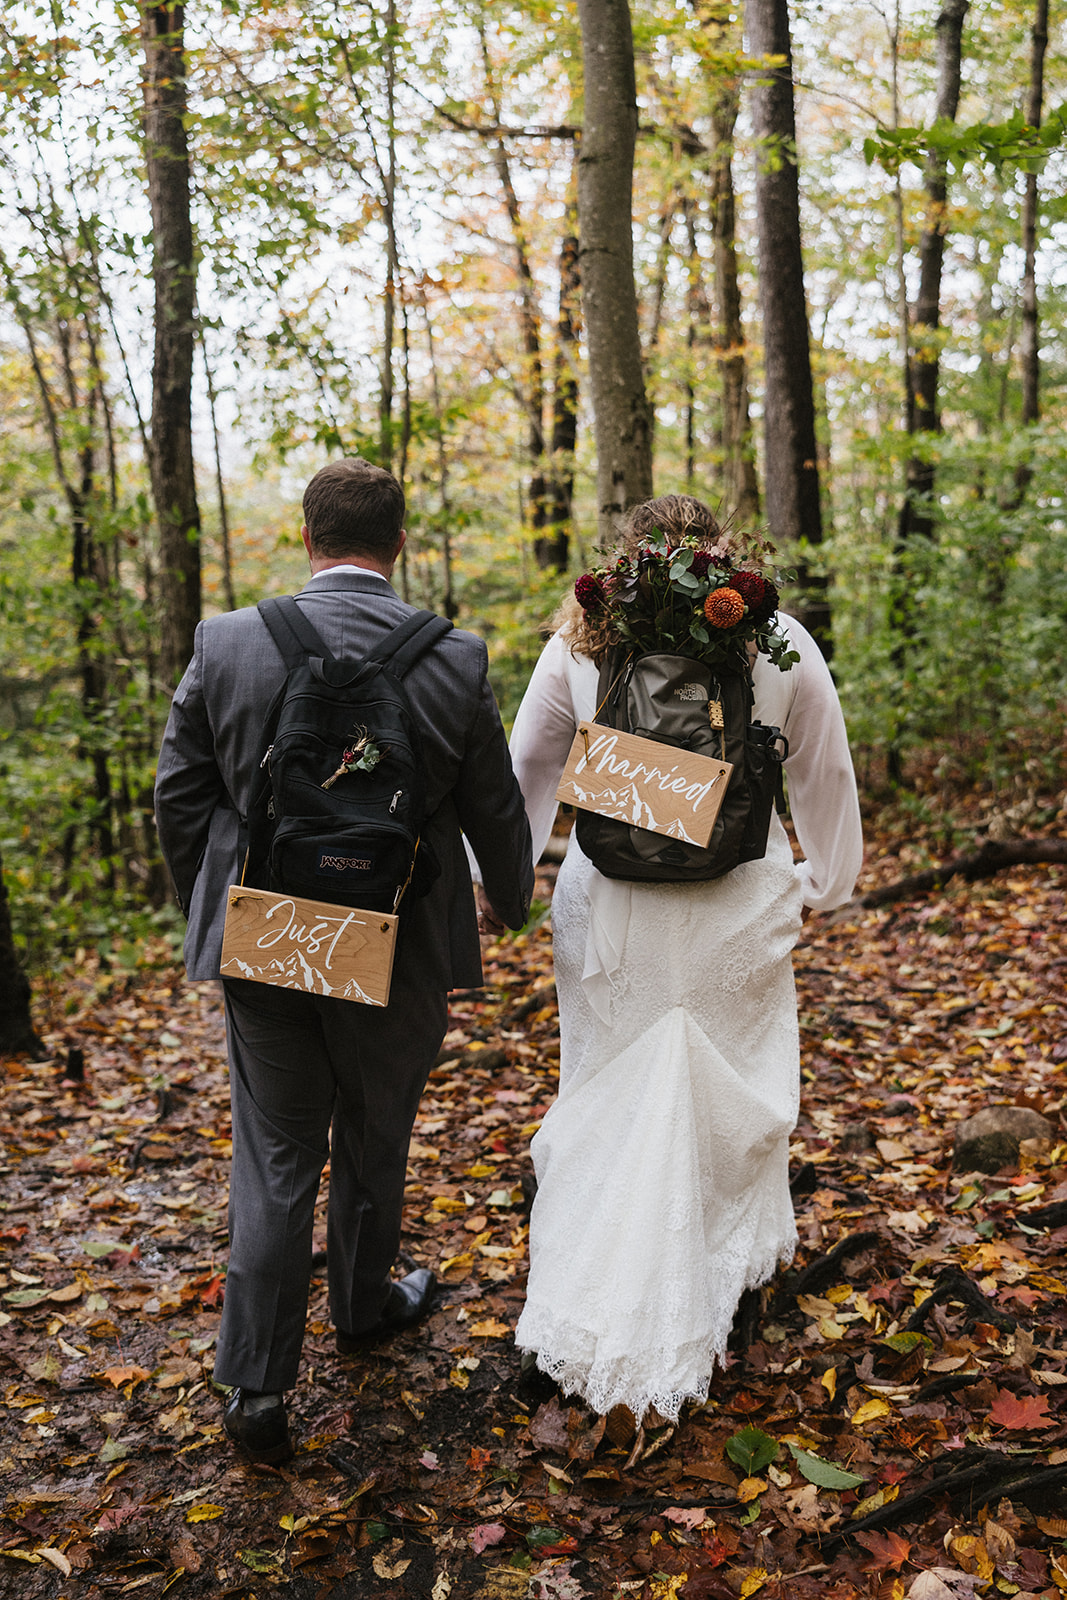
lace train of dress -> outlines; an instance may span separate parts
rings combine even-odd
[[[553,904],[553,937],[561,1016],[561,1089],[531,1146],[539,1185],[531,1220],[531,1272],[516,1338],[566,1393],[581,1395],[599,1414],[625,1403],[639,1419],[650,1406],[673,1421],[685,1399],[704,1400],[742,1292],[767,1280],[793,1252],[796,1236],[788,1185],[788,1140],[798,1109],[799,1057],[791,953],[800,923],[800,886],[785,833],[775,820],[767,857],[706,885],[610,885],[624,930],[607,991],[591,985],[589,948],[604,882],[573,842],[559,876]]]

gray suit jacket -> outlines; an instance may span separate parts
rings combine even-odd
[[[512,928],[526,921],[533,883],[529,828],[495,701],[488,683],[486,645],[474,635],[454,629],[409,671],[404,681],[421,728],[428,781],[428,820],[423,833],[441,866],[441,875],[428,894],[407,909],[396,959],[417,982],[435,990],[475,986],[483,980],[469,864],[460,837],[465,833],[482,870],[486,893],[498,916]],[[158,763],[155,802],[160,842],[188,921],[184,955],[192,979],[218,978],[227,889],[241,874],[239,828],[259,780],[267,711],[286,674],[282,659],[256,608],[248,608],[206,619],[197,627],[193,659],[175,693]],[[337,658],[358,659],[414,610],[379,576],[326,571],[316,576],[296,598],[316,630]]]

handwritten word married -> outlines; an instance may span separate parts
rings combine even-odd
[[[605,732],[590,741],[587,754],[583,755],[574,768],[575,775],[582,774],[588,766],[599,775],[606,770],[612,777],[621,777],[645,787],[655,787],[661,792],[684,796],[695,812],[717,784],[721,782],[728,769],[720,767],[705,783],[692,782],[689,776],[680,775],[677,763],[666,769],[629,759],[625,755],[617,754],[619,735],[615,732]]]
[[[558,800],[636,828],[694,844],[707,845],[734,769],[724,760],[584,720],[579,724],[557,792]]]

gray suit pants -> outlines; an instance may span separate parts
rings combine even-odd
[[[331,1317],[336,1328],[354,1334],[374,1326],[384,1308],[388,1275],[398,1253],[408,1144],[419,1100],[447,1026],[447,995],[410,984],[398,960],[389,1007],[379,1008],[238,980],[223,979],[230,1063],[233,1146],[229,1211],[230,1257],[214,1372],[217,1382],[261,1392],[280,1392],[295,1384],[305,1326],[311,1268],[313,1216],[321,1173],[330,1158],[327,1257]]]

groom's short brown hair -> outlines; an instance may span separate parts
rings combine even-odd
[[[313,555],[337,560],[346,556],[364,555],[387,560],[395,555],[405,516],[405,497],[400,484],[392,474],[357,457],[331,462],[312,477],[303,494],[303,514]]]

